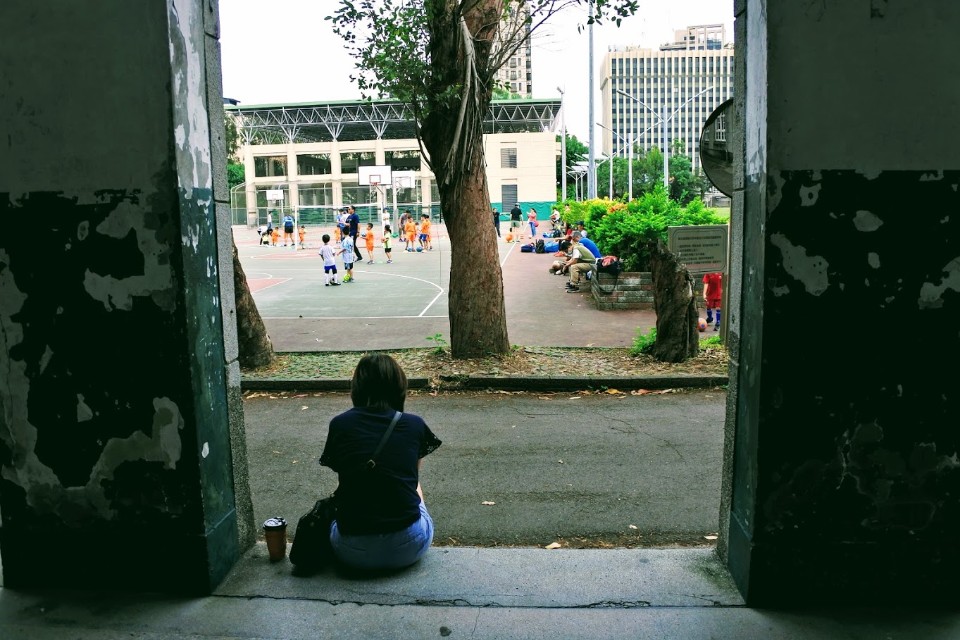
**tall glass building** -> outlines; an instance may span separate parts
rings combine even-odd
[[[699,138],[704,121],[719,104],[732,96],[734,76],[734,44],[725,42],[724,25],[700,25],[676,32],[675,42],[662,45],[659,49],[611,46],[604,59],[601,82],[603,106],[603,152],[627,158],[627,141],[632,141],[645,151],[664,146],[664,133],[659,119],[666,120],[666,140],[672,156],[676,139],[681,141],[684,155],[691,156],[695,171],[699,166]]]

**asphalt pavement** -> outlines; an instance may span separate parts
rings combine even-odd
[[[705,537],[717,533],[726,392],[717,388],[672,393],[641,395],[620,394],[479,392],[439,394],[416,392],[408,399],[406,410],[421,415],[444,444],[424,461],[421,477],[427,504],[435,520],[438,545],[510,545],[543,546],[559,540],[565,546],[711,544]],[[350,407],[349,394],[324,392],[279,395],[261,392],[247,395],[245,410],[251,488],[256,522],[279,515],[290,521],[294,536],[296,519],[319,497],[329,494],[336,486],[336,474],[318,464],[330,418]]]

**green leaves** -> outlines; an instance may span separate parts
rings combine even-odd
[[[628,204],[599,200],[571,204],[570,218],[585,220],[588,233],[604,254],[617,255],[623,262],[626,271],[648,271],[651,248],[659,241],[667,243],[667,228],[671,226],[717,224],[725,224],[726,220],[717,216],[697,198],[685,207],[669,197],[662,185],[656,185],[653,189]]]

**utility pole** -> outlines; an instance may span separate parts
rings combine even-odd
[[[590,20],[588,23],[589,59],[589,86],[588,90],[589,102],[589,121],[590,125],[589,136],[589,153],[588,158],[587,195],[588,199],[595,199],[597,196],[596,179],[595,134],[595,128],[593,124],[595,122],[594,109],[594,53],[593,24],[594,7],[593,0],[591,0],[589,7],[590,13]]]

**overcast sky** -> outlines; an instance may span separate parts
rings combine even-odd
[[[332,13],[339,3],[335,0],[220,0],[222,60],[224,96],[248,104],[356,99],[362,97],[348,77],[355,71],[354,63],[324,17]],[[558,86],[564,89],[568,132],[587,142],[589,134],[589,42],[587,28],[578,34],[577,25],[586,23],[586,8],[575,7],[563,11],[533,35],[533,98],[559,98]],[[733,0],[641,0],[638,14],[623,21],[621,26],[594,26],[594,121],[602,121],[600,94],[600,70],[607,47],[629,45],[655,48],[674,39],[674,31],[690,25],[724,23],[727,41],[733,40]],[[598,146],[602,131],[598,127],[595,131]]]

